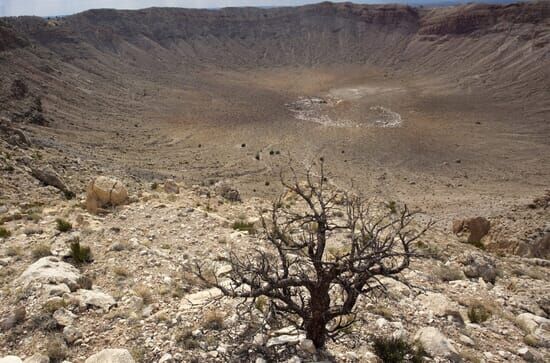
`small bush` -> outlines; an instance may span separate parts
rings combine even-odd
[[[153,301],[152,295],[151,291],[149,287],[145,285],[139,285],[134,288],[134,293],[135,291],[136,295],[142,298],[144,304],[147,305],[151,304]]]
[[[480,241],[468,241],[467,243],[479,249],[484,250],[486,249],[484,244]]]
[[[419,346],[414,347],[406,341],[402,339],[390,337],[376,337],[373,344],[376,355],[385,363],[394,363],[409,362],[418,363],[422,362],[422,357],[425,356],[425,351]]]
[[[42,309],[45,313],[53,314],[56,310],[58,310],[67,306],[67,304],[64,299],[53,298],[49,300],[48,300],[43,304]]]
[[[145,359],[146,353],[146,348],[142,346],[137,346],[130,349],[130,353],[134,359],[137,363],[142,363],[146,362],[146,357]]]
[[[436,271],[436,275],[439,277],[441,281],[446,282],[460,280],[464,279],[464,275],[460,269],[448,266],[440,266]]]
[[[245,231],[251,234],[255,234],[255,230],[254,223],[250,223],[243,220],[238,220],[240,221],[235,221],[232,226],[233,229],[236,230],[241,231]]]
[[[130,276],[130,273],[127,268],[126,268],[122,266],[115,266],[113,269],[113,271],[117,276],[126,278]]]
[[[56,228],[61,232],[68,232],[68,231],[72,230],[72,224],[64,219],[59,218],[55,220],[57,225]]]
[[[71,257],[75,263],[79,264],[92,262],[93,259],[90,247],[86,246],[82,246],[79,241],[74,241],[76,242],[72,242],[70,246],[71,250]]]
[[[394,201],[388,201],[390,202],[386,203],[386,206],[390,211],[393,214],[397,213],[397,203]]]
[[[159,186],[160,185],[156,182],[153,182],[151,185],[151,190],[157,190]]]
[[[7,238],[11,236],[11,232],[5,228],[4,227],[0,227],[0,238]]]
[[[478,324],[484,322],[490,318],[491,314],[490,310],[488,309],[483,305],[479,303],[476,303],[469,308],[468,313],[468,317],[472,323]]]
[[[89,290],[92,289],[93,285],[93,280],[91,277],[87,276],[82,276],[78,278],[77,282],[80,287],[80,288]]]
[[[21,247],[19,246],[10,246],[6,248],[6,255],[10,257],[21,256],[23,253],[23,251]]]
[[[369,309],[369,311],[373,314],[381,316],[387,319],[388,320],[392,320],[394,316],[393,317],[393,312],[388,308],[380,305],[376,305]]]
[[[46,354],[50,359],[51,361],[56,362],[61,362],[67,357],[68,353],[67,345],[62,337],[57,335],[52,335],[48,340],[46,345],[47,349]]]
[[[175,337],[177,343],[182,345],[185,350],[191,350],[195,349],[199,347],[199,343],[195,337],[193,337],[192,331],[189,329],[185,329],[178,332]]]
[[[223,329],[224,325],[224,316],[221,312],[217,311],[209,311],[204,318],[203,324],[202,324],[204,328],[211,330],[219,330]]]
[[[37,260],[43,257],[50,256],[51,254],[50,246],[42,243],[33,247],[32,252],[31,251],[33,260]]]

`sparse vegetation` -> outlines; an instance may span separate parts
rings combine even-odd
[[[50,361],[55,363],[63,361],[67,357],[68,353],[68,349],[66,344],[64,340],[61,336],[57,335],[52,335],[48,340],[46,346],[46,354],[50,359]]]
[[[134,288],[134,293],[135,291],[136,295],[142,298],[144,305],[148,305],[152,303],[153,299],[151,290],[148,286],[141,284]]]
[[[426,354],[421,346],[414,346],[402,339],[391,337],[376,337],[373,342],[374,352],[385,363],[396,363],[407,362],[420,363]]]
[[[254,224],[255,223],[250,223],[243,220],[238,220],[233,223],[232,228],[235,230],[241,231],[245,231],[253,235],[256,231]]]
[[[31,253],[34,260],[37,260],[43,257],[45,257],[51,255],[51,251],[50,246],[43,243],[41,243],[34,246]]]
[[[71,223],[63,219],[59,218],[57,219],[56,220],[56,227],[58,231],[63,232],[67,232],[71,230],[73,228]]]
[[[4,227],[0,227],[0,238],[7,238],[11,236],[11,232],[5,228]]]
[[[480,241],[468,241],[467,243],[481,250],[485,250],[486,249],[484,244]]]
[[[191,350],[195,349],[199,347],[199,341],[193,336],[192,331],[191,329],[183,329],[176,333],[176,342],[181,345],[186,350]]]
[[[70,244],[71,256],[72,260],[77,264],[88,263],[92,262],[93,259],[90,247],[81,245],[79,241],[75,241]]]
[[[419,228],[412,226],[415,213],[405,208],[397,213],[372,214],[367,201],[358,195],[335,191],[328,182],[323,161],[315,171],[309,167],[301,179],[293,169],[291,179],[281,178],[283,187],[298,196],[305,210],[281,208],[284,194],[274,201],[270,210],[260,217],[267,244],[263,250],[256,249],[256,256],[239,256],[232,252],[227,260],[232,266],[230,276],[231,288],[219,283],[216,277],[206,273],[208,269],[203,262],[196,265],[195,273],[208,286],[216,286],[226,296],[249,298],[267,297],[277,312],[293,321],[301,321],[295,326],[306,331],[306,335],[318,349],[324,347],[327,338],[341,335],[355,320],[347,318],[353,315],[355,305],[360,294],[372,294],[385,288],[378,277],[392,277],[407,269],[414,254],[413,243],[425,233],[432,224]],[[335,243],[336,234],[349,252],[327,259],[328,247]],[[342,209],[347,211],[345,222],[335,218],[334,212]],[[314,233],[303,227],[311,224],[317,225]],[[234,228],[241,228],[243,224],[234,224]],[[339,204],[334,203],[339,198]]]
[[[115,266],[113,269],[114,274],[120,277],[125,278],[130,276],[130,272],[129,271],[126,267],[122,266]]]
[[[397,203],[394,201],[388,201],[390,202],[386,203],[386,207],[390,210],[391,213],[397,213]]]
[[[437,276],[441,281],[446,282],[460,280],[464,279],[464,275],[460,269],[459,268],[445,265],[444,265],[437,267],[436,272],[435,272]]]
[[[468,317],[472,323],[474,323],[479,324],[484,322],[490,318],[491,314],[491,310],[487,308],[481,303],[478,302],[469,307],[468,313]]]
[[[206,329],[213,330],[219,330],[223,329],[224,323],[224,314],[219,311],[209,311],[205,316],[203,320],[202,326]]]
[[[19,246],[15,246],[11,245],[13,246],[8,246],[6,249],[6,255],[11,257],[20,256],[23,254],[23,251],[21,247]]]
[[[67,304],[64,299],[60,298],[54,298],[49,300],[47,300],[44,304],[43,303],[42,310],[47,313],[52,314],[57,310],[62,308],[66,308]]]

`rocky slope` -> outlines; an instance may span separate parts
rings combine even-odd
[[[0,22],[0,362],[104,362],[109,359],[126,362],[299,361],[378,362],[374,341],[379,337],[395,337],[411,343],[419,340],[432,361],[505,362],[514,361],[544,362],[550,360],[549,260],[548,129],[550,66],[550,3],[532,2],[506,6],[472,5],[435,9],[326,3],[297,8],[200,10],[150,9],[135,11],[94,10],[60,19],[10,18]],[[416,247],[421,255],[401,278],[405,283],[387,281],[389,294],[358,302],[358,319],[345,336],[319,352],[285,321],[264,321],[265,306],[259,302],[246,315],[237,315],[239,301],[220,297],[218,290],[206,289],[187,269],[197,261],[212,262],[213,272],[223,279],[230,269],[222,261],[230,250],[245,254],[262,243],[260,236],[234,228],[236,222],[257,224],[258,211],[282,190],[275,182],[285,154],[299,162],[324,155],[335,173],[334,183],[346,185],[365,174],[356,185],[373,197],[375,207],[404,202],[423,211],[419,224],[431,218],[439,222]],[[297,122],[287,105],[302,110],[301,97],[323,103],[318,93],[346,95],[329,101],[335,110],[350,118],[383,104],[403,114],[403,128],[334,128]],[[102,199],[114,201],[124,185],[129,203],[105,209]],[[241,192],[220,193],[220,180],[233,185]],[[97,182],[98,175],[118,179],[119,183]],[[94,196],[85,193],[94,179]],[[468,238],[474,230],[479,238]]]

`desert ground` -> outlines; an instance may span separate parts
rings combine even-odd
[[[550,6],[542,1],[507,6],[473,5],[434,9],[325,3],[297,8],[204,10],[152,9],[133,11],[95,10],[59,19],[0,18],[0,232],[0,355],[6,362],[321,362],[394,362],[379,356],[372,341],[388,335],[416,345],[420,341],[426,351],[425,362],[542,362],[550,360],[549,260],[550,208]],[[287,320],[268,321],[258,304],[245,316],[238,315],[240,302],[203,285],[189,270],[198,261],[211,263],[214,274],[223,280],[232,273],[225,259],[231,251],[247,255],[263,244],[259,215],[285,190],[279,181],[293,168],[300,172],[323,161],[332,188],[364,195],[377,211],[393,205],[418,211],[417,227],[436,222],[418,244],[418,257],[400,277],[403,282],[386,281],[388,294],[357,302],[358,320],[340,340],[329,341],[323,350],[311,349],[303,331],[294,329]],[[90,196],[99,175],[113,182],[106,205],[91,208]],[[468,230],[453,231],[455,223],[479,217],[491,226],[473,244]],[[89,247],[93,258],[78,262],[72,244]],[[472,318],[471,310],[483,306],[485,319]],[[111,199],[120,188],[124,203]]]

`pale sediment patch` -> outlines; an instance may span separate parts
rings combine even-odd
[[[373,127],[392,128],[399,127],[402,123],[402,118],[400,114],[380,105],[371,107],[361,120],[357,121],[334,117],[328,114],[333,108],[344,100],[332,97],[327,98],[313,97],[303,97],[294,102],[285,105],[292,113],[295,118],[299,120],[317,123],[324,126],[337,127]]]

